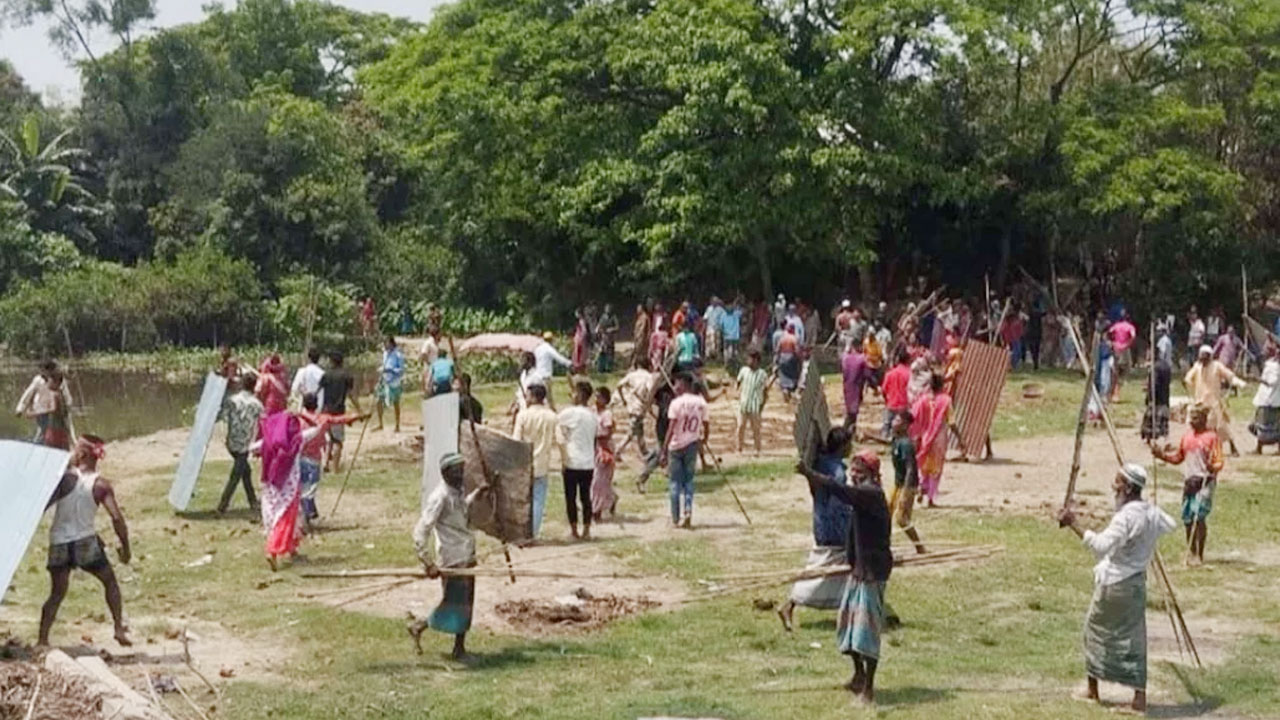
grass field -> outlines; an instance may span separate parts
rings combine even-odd
[[[1091,588],[1091,559],[1071,535],[1042,517],[987,509],[918,511],[917,524],[928,539],[1003,545],[1004,552],[988,560],[946,570],[907,568],[894,573],[887,596],[905,624],[886,637],[876,710],[855,707],[840,688],[849,666],[834,650],[834,613],[799,609],[795,634],[784,634],[775,615],[752,608],[754,597],[783,600],[785,587],[706,601],[690,602],[622,620],[594,633],[529,637],[480,629],[469,640],[478,661],[466,666],[446,660],[448,637],[429,634],[427,655],[413,656],[401,619],[335,608],[298,596],[327,586],[298,576],[299,567],[272,574],[262,561],[258,518],[244,510],[221,518],[200,511],[176,518],[163,501],[171,473],[167,468],[131,480],[121,493],[134,528],[136,562],[122,571],[126,605],[140,649],[156,653],[174,650],[164,631],[188,622],[216,623],[239,645],[239,656],[208,661],[207,675],[230,664],[221,699],[205,694],[201,703],[223,718],[632,718],[655,715],[733,718],[839,717],[950,718],[1103,718],[1113,713],[1067,698],[1082,681],[1080,626]],[[1266,462],[1251,458],[1219,493],[1210,539],[1208,569],[1181,568],[1181,537],[1166,537],[1161,547],[1208,664],[1204,670],[1162,660],[1152,664],[1153,714],[1162,717],[1280,717],[1280,517],[1280,478]],[[746,571],[799,568],[809,523],[807,502],[778,502],[794,478],[786,460],[732,466],[729,474],[756,522],[748,532],[672,532],[655,541],[597,543],[625,569],[673,578],[694,594],[702,577]],[[418,504],[418,463],[385,452],[370,455],[354,473],[341,512],[305,548],[313,568],[410,566],[413,562],[409,532]],[[1049,391],[1037,405],[1020,398],[1025,375],[1015,375],[1001,406],[994,437],[1044,436],[1047,462],[1063,479],[1079,395],[1079,376],[1044,372],[1033,377]],[[6,599],[2,628],[29,640],[46,587],[43,526]],[[108,639],[97,583],[77,575],[55,631],[56,645]],[[625,495],[627,512],[663,520],[666,484],[657,476],[648,496]],[[702,477],[697,500],[705,512],[730,513],[734,507],[722,480]],[[206,463],[195,508],[212,506],[228,465]],[[545,535],[558,538],[566,531],[559,491],[552,490]],[[1166,630],[1161,594],[1150,588],[1151,631]],[[493,386],[479,392],[492,412],[509,396],[510,388]],[[331,476],[321,494],[320,511],[327,515],[340,482]],[[1120,408],[1140,409],[1140,396],[1132,383]],[[1161,496],[1174,499],[1176,484],[1168,472]],[[482,579],[480,598],[501,579]],[[174,714],[192,716],[170,696]],[[630,470],[621,472],[619,486],[629,488]],[[211,552],[211,563],[186,567]],[[482,554],[496,546],[485,537]],[[794,554],[777,551],[795,542]]]

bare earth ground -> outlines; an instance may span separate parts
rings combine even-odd
[[[941,489],[940,508],[917,513],[1014,513],[1045,517],[1061,504],[1074,440],[1068,434],[997,442],[995,461],[983,463],[950,462]],[[115,669],[139,688],[147,671],[177,674],[189,689],[201,683],[181,665],[182,644],[173,634],[183,627],[195,636],[190,650],[198,668],[217,685],[227,678],[271,679],[272,669],[290,655],[267,631],[244,632],[188,617],[176,606],[166,615],[130,617],[137,647],[113,649]],[[636,569],[610,551],[621,545],[648,545],[682,536],[668,525],[665,495],[637,496],[632,482],[637,468],[634,450],[628,450],[615,485],[622,497],[619,519],[596,526],[590,546],[570,548],[557,536],[540,546],[512,550],[516,568],[550,569],[571,574],[635,573]],[[670,574],[643,578],[557,579],[530,578],[513,583],[486,577],[476,605],[476,625],[494,632],[515,632],[496,608],[503,603],[548,600],[568,596],[580,588],[596,595],[608,594],[653,600],[669,611],[689,600],[689,582]],[[786,474],[785,481],[754,486],[746,500],[758,522],[749,535],[743,516],[732,507],[698,507],[695,535],[713,538],[718,548],[795,547],[798,570],[809,543],[807,535],[772,527],[764,515],[772,509],[808,512],[809,495]],[[145,478],[171,471],[186,441],[186,430],[173,430],[111,444],[104,467],[115,481],[126,511]],[[407,609],[422,615],[438,602],[440,593],[436,582],[419,581],[360,599],[359,593],[322,595],[300,591],[297,602],[340,606],[349,612],[401,618]],[[1103,518],[1110,508],[1109,485],[1117,464],[1110,444],[1102,432],[1091,432],[1085,441],[1078,493],[1092,514]],[[1226,621],[1189,612],[1186,618],[1206,663],[1220,662],[1233,639],[1260,632],[1258,624],[1247,620]],[[404,566],[412,565],[406,513],[364,497],[361,503],[350,502],[343,510],[342,524],[404,526]],[[765,461],[783,463],[794,457],[791,435],[792,409],[773,396],[767,409]],[[419,473],[420,462],[406,444],[410,433],[370,432],[364,438],[365,457],[401,461],[408,473]],[[729,467],[758,460],[732,452],[733,402],[726,398],[713,403],[711,446]],[[1179,653],[1163,612],[1148,611],[1152,658],[1179,661]],[[135,537],[148,538],[185,531],[181,517],[131,516]],[[59,621],[77,626],[87,651],[110,639],[109,625],[101,614],[80,618],[64,617]],[[1175,515],[1180,474],[1175,469],[1161,468],[1160,502]],[[1250,482],[1259,460],[1231,461],[1221,483]],[[1150,455],[1131,429],[1120,432],[1126,457],[1150,465]],[[492,542],[482,543],[482,567],[502,568],[502,557]],[[863,411],[865,428],[878,422],[881,406],[869,397]],[[1279,546],[1250,556],[1254,563],[1280,564]],[[827,381],[828,405],[836,412],[841,406],[838,383]],[[326,533],[308,539],[308,554],[325,554]],[[229,460],[218,436],[211,444],[207,460]],[[1172,702],[1174,688],[1152,687],[1153,702]],[[406,406],[404,427],[417,428],[418,412]],[[488,423],[509,431],[509,420],[493,413]],[[1249,438],[1244,422],[1237,422],[1236,438]],[[259,532],[250,522],[232,533]],[[326,478],[326,492],[333,493],[338,478]],[[561,626],[546,626],[544,634],[567,632]],[[122,581],[129,583],[132,569],[121,569]],[[1226,711],[1215,711],[1208,716],[1230,718]],[[349,432],[348,454],[358,431]],[[1112,689],[1108,700],[1125,700]],[[912,572],[946,572],[955,570],[929,569]],[[238,562],[258,562],[257,558],[237,558]],[[553,479],[551,493],[560,492]]]

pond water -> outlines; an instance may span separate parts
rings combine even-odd
[[[72,369],[67,377],[75,405],[73,419],[77,433],[92,433],[111,441],[148,434],[161,430],[189,425],[202,390],[203,377],[193,373],[162,374],[153,372],[91,369]],[[16,416],[13,411],[19,399],[34,375],[34,369],[6,368],[0,371],[0,399],[4,406],[0,416],[0,439],[31,439],[35,431],[34,421]],[[374,385],[374,372],[355,372],[361,393],[368,393]]]

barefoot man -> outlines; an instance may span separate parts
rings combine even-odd
[[[417,653],[422,654],[420,639],[423,630],[429,628],[438,632],[455,635],[452,657],[456,660],[466,659],[465,637],[471,626],[475,592],[475,577],[471,575],[451,575],[450,571],[476,567],[475,536],[468,523],[468,511],[475,499],[489,488],[485,484],[464,497],[464,459],[459,453],[450,453],[440,459],[440,468],[444,481],[428,497],[425,509],[413,531],[413,537],[417,554],[429,578],[442,578],[443,599],[430,615],[422,619],[411,618],[408,630],[414,641]],[[430,537],[435,534],[435,553],[431,548]]]
[[[1156,550],[1160,536],[1176,529],[1175,521],[1156,506],[1143,500],[1141,495],[1148,478],[1145,469],[1135,464],[1126,464],[1114,478],[1113,487],[1117,511],[1103,532],[1081,529],[1073,512],[1067,507],[1058,512],[1059,524],[1074,531],[1099,560],[1094,569],[1094,590],[1085,623],[1084,648],[1087,676],[1087,699],[1099,701],[1098,680],[1115,682],[1134,689],[1132,710],[1141,713],[1146,711],[1147,652],[1145,570]]]
[[[851,658],[855,672],[845,687],[866,704],[874,703],[874,681],[880,655],[881,636],[885,623],[884,593],[894,562],[890,546],[891,523],[889,509],[879,480],[880,460],[874,452],[865,450],[856,454],[851,465],[855,482],[846,485],[801,463],[796,469],[815,488],[820,487],[852,506],[852,513],[845,544],[846,559],[851,568],[842,594],[837,621],[837,646],[839,651]]]
[[[120,561],[128,565],[131,555],[127,525],[117,503],[110,483],[98,474],[98,464],[104,455],[103,439],[90,435],[83,435],[72,452],[70,467],[48,503],[56,506],[50,530],[51,542],[47,564],[51,579],[51,592],[42,609],[39,631],[39,645],[48,647],[50,630],[67,590],[72,569],[79,568],[95,576],[104,586],[107,603],[113,619],[115,640],[122,646],[131,646],[123,619],[121,592],[101,539],[96,533],[94,520],[99,504],[106,508],[120,542],[119,555]]]
[[[1172,464],[1182,464],[1184,476],[1182,515],[1188,546],[1187,565],[1203,565],[1205,544],[1207,537],[1207,519],[1211,511],[1218,475],[1224,466],[1222,443],[1217,433],[1207,427],[1213,410],[1208,406],[1198,403],[1189,410],[1190,427],[1176,448],[1151,447],[1154,456]]]

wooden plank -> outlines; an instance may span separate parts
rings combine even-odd
[[[533,446],[482,425],[475,425],[475,437],[466,427],[460,435],[460,451],[465,459],[465,489],[468,493],[484,482],[484,465],[488,468],[493,492],[480,496],[472,506],[468,517],[472,526],[503,542],[515,543],[531,539],[532,532]],[[484,458],[484,464],[480,460],[476,438]]]
[[[206,377],[200,400],[196,410],[190,435],[178,465],[168,498],[169,503],[179,512],[186,510],[193,494],[227,387],[227,379],[211,371]]]

